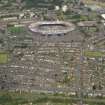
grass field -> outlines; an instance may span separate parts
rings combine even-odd
[[[76,103],[80,100],[75,96],[68,96],[61,94],[63,95],[56,94],[40,93],[36,93],[32,92],[34,93],[27,92],[29,93],[23,92],[13,92],[1,91],[0,94],[0,105],[74,105],[74,103]],[[87,98],[83,98],[83,102],[86,103],[88,103],[88,105],[105,105],[105,99],[103,98],[96,97],[96,98],[89,97]]]
[[[82,0],[85,4],[89,4],[98,5],[102,7],[105,7],[105,2],[100,2],[102,1],[98,2],[100,1],[88,0]]]
[[[21,94],[18,92],[0,92],[0,105],[72,105],[71,99],[70,99],[67,97],[65,96],[64,98],[62,95],[60,96],[49,94],[45,94],[41,93],[43,94],[35,93],[28,93],[22,92]]]
[[[12,33],[18,33],[16,34],[23,33],[24,32],[24,28],[22,27],[8,27],[8,31]]]
[[[8,55],[9,54],[5,53],[0,52],[0,64],[4,64],[8,62]]]
[[[105,53],[104,52],[96,51],[84,51],[84,56],[89,57],[101,57],[105,56]]]

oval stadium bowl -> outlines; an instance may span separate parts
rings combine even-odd
[[[62,21],[43,21],[39,22],[33,23],[29,25],[29,30],[35,33],[38,33],[44,35],[59,35],[60,37],[60,34],[65,34],[69,32],[74,30],[75,28],[74,24]]]

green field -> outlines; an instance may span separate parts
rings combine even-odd
[[[8,62],[8,54],[6,53],[0,53],[0,64],[4,64]]]
[[[34,93],[27,92],[29,93],[23,92],[13,92],[1,91],[0,94],[0,105],[74,105],[74,103],[78,103],[79,99],[75,96],[68,96],[64,94],[54,94],[42,93],[38,93],[32,92]],[[92,97],[87,97],[89,98],[83,98],[83,102],[86,103],[88,103],[88,105],[105,105],[105,98],[97,97],[96,98]]]
[[[52,94],[36,93],[31,93],[21,92],[23,93],[15,92],[0,92],[0,105],[72,105],[71,99],[70,99],[66,96],[63,97],[61,94],[61,96]]]
[[[105,52],[95,51],[84,51],[84,56],[89,57],[101,57],[105,56]]]
[[[23,33],[25,31],[23,27],[8,27],[8,31],[12,33],[17,33],[15,34]]]
[[[103,0],[81,0],[86,4],[92,4],[90,5],[94,4],[92,5],[98,5],[102,7],[105,7],[105,2],[100,2]]]

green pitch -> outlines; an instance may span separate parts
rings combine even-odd
[[[84,54],[86,57],[101,57],[105,56],[105,53],[104,52],[96,51],[85,51]]]
[[[6,53],[1,53],[0,51],[0,64],[4,64],[7,63],[8,59],[8,54]]]

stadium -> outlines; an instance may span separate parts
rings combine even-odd
[[[74,30],[75,28],[75,26],[71,23],[60,21],[45,21],[41,22],[33,23],[29,25],[29,29],[31,32],[38,33],[44,35],[54,35],[65,34],[69,32]]]

